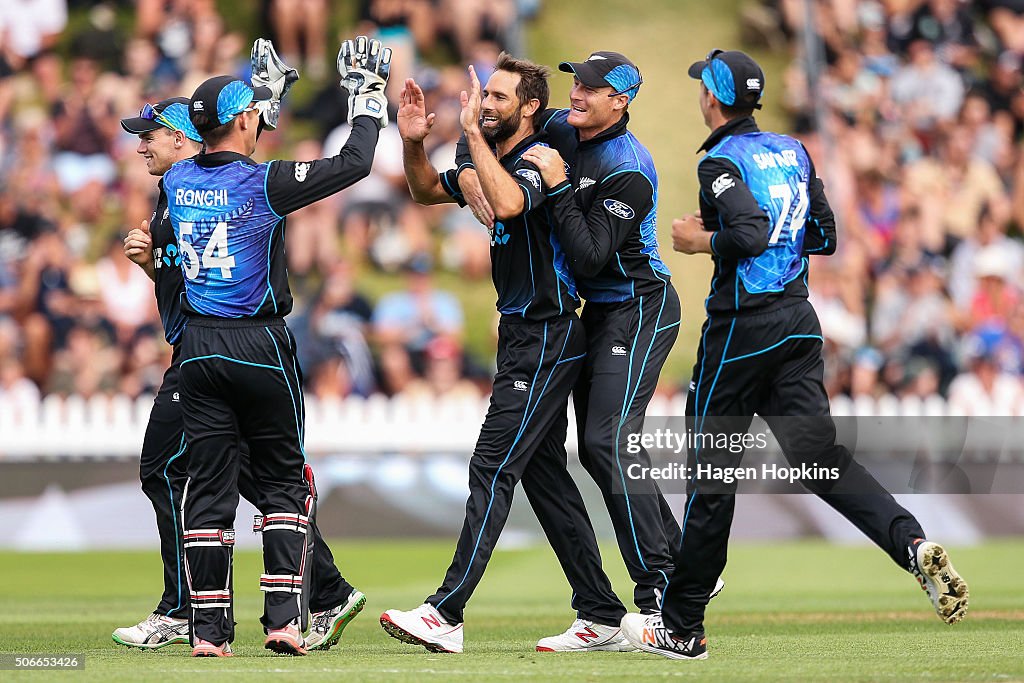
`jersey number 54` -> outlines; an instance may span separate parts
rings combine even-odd
[[[186,278],[193,279],[197,278],[201,268],[209,269],[219,268],[222,279],[232,279],[231,269],[235,266],[235,258],[230,254],[227,235],[228,231],[228,224],[222,221],[217,223],[203,250],[201,259],[192,243],[191,238],[195,224],[191,222],[180,222],[180,241],[179,246],[182,256],[182,265]]]

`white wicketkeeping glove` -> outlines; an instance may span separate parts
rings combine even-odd
[[[251,54],[252,86],[266,86],[274,93],[271,100],[258,102],[256,106],[266,128],[272,130],[276,128],[279,121],[281,101],[295,82],[300,79],[298,71],[284,63],[277,54],[272,42],[268,39],[258,38],[254,42]]]
[[[389,77],[392,52],[391,48],[384,48],[378,40],[369,40],[364,36],[359,36],[355,41],[347,40],[343,43],[338,55],[338,70],[342,77],[341,84],[349,93],[348,112],[348,123],[352,124],[356,116],[371,116],[377,120],[381,128],[386,127],[388,123],[387,104],[385,89]]]

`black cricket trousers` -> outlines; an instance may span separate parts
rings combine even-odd
[[[233,640],[232,571],[233,524],[239,495],[240,445],[243,438],[249,448],[252,479],[264,518],[263,533],[264,571],[259,580],[264,595],[264,616],[260,619],[265,629],[281,628],[302,614],[302,585],[306,564],[307,534],[314,503],[304,476],[303,424],[304,406],[293,338],[281,318],[231,319],[191,317],[183,335],[180,377],[186,441],[188,445],[187,480],[183,493],[183,540],[192,611],[192,636],[218,645]]]
[[[179,381],[181,353],[180,345],[174,345],[171,364],[165,372],[161,385],[155,397],[144,437],[140,462],[140,477],[143,491],[153,506],[156,518],[163,569],[163,594],[154,612],[176,618],[187,618],[189,611],[188,589],[184,569],[180,507],[187,474],[185,466],[187,449],[184,433]],[[338,571],[330,549],[324,541],[315,522],[311,520],[314,550],[311,567],[309,593],[309,607],[312,612],[324,611],[345,603],[353,588]],[[238,486],[241,496],[260,509],[260,503],[252,476],[247,446],[243,442],[240,449],[241,463],[238,478]]]
[[[657,387],[661,370],[676,339],[680,322],[680,305],[675,289],[667,282],[659,291],[622,302],[608,303],[586,302],[581,318],[588,337],[586,362],[573,391],[579,438],[579,455],[581,463],[600,488],[612,522],[621,556],[635,585],[634,602],[641,611],[648,613],[661,610],[661,597],[673,572],[672,547],[679,538],[680,528],[657,483],[650,479],[631,479],[626,475],[632,463],[650,467],[650,456],[642,447],[634,454],[627,449],[628,435],[642,431],[647,407]]]
[[[464,523],[451,564],[438,591],[427,599],[449,623],[462,623],[465,605],[478,584],[509,513],[515,486],[520,481],[574,592],[573,605],[581,618],[604,624],[617,624],[625,612],[602,568],[596,538],[581,495],[567,468],[566,442],[568,396],[586,355],[586,338],[579,319],[574,313],[544,322],[531,322],[504,315],[499,325],[497,367],[489,408],[469,465],[469,496]]]
[[[854,459],[848,449],[836,443],[836,432],[823,382],[822,333],[815,311],[805,298],[764,310],[731,317],[710,317],[704,324],[686,408],[688,427],[695,435],[745,434],[755,412],[766,420],[790,465],[811,464],[838,470],[839,480],[814,479],[802,483],[855,525],[897,563],[908,569],[907,547],[925,535],[918,522]],[[703,483],[692,475],[698,463],[726,468],[738,466],[744,453],[702,446],[711,441],[695,439],[687,460],[691,472],[674,577],[665,596],[663,615],[665,625],[677,636],[703,631],[704,612],[710,592],[726,564],[728,541],[735,503],[735,485]]]

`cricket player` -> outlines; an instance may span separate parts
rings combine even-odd
[[[836,249],[835,221],[814,166],[802,144],[789,137],[760,130],[753,117],[765,85],[764,73],[754,60],[742,52],[715,50],[689,67],[689,75],[700,82],[699,105],[706,124],[712,132],[700,149],[707,152],[698,165],[700,214],[673,221],[673,248],[686,254],[710,254],[715,267],[685,413],[695,434],[745,434],[755,412],[765,418],[791,465],[810,464],[839,475],[801,482],[857,527],[922,584],[942,621],[952,624],[962,620],[968,608],[968,586],[954,569],[943,547],[927,539],[920,525],[837,441],[823,380],[822,335],[816,313],[806,298],[809,255],[831,255]],[[735,486],[717,485],[691,477],[673,577],[666,592],[661,615],[627,615],[622,621],[624,635],[640,649],[675,659],[707,658],[704,618],[707,596],[726,563],[727,546],[735,501]],[[743,454],[701,445],[716,442],[696,438],[687,458],[692,468],[701,463],[724,468],[738,466]]]
[[[193,656],[229,656],[234,635],[231,562],[234,539],[233,521],[238,498],[239,440],[246,440],[263,518],[264,572],[259,580],[264,596],[265,647],[277,653],[301,655],[307,653],[300,628],[308,529],[314,501],[304,478],[304,407],[294,339],[283,320],[292,308],[284,249],[285,215],[350,186],[369,173],[380,128],[388,123],[384,93],[392,53],[377,42],[361,37],[343,44],[337,63],[349,96],[350,138],[336,157],[309,162],[275,161],[258,164],[252,160],[261,117],[274,93],[227,75],[208,79],[195,90],[189,105],[190,120],[206,143],[202,154],[175,164],[165,173],[163,182],[185,279],[183,310],[188,320],[182,335],[180,372],[185,433],[189,447],[188,480],[183,496],[185,570],[190,590]]]
[[[189,607],[186,579],[183,573],[180,507],[185,479],[185,443],[179,389],[180,339],[186,320],[179,303],[185,287],[179,257],[169,219],[166,195],[160,182],[157,205],[150,219],[128,233],[123,244],[126,256],[142,268],[155,283],[156,298],[167,341],[173,346],[172,360],[156,396],[143,443],[140,462],[141,487],[155,509],[164,573],[164,591],[155,612],[135,626],[116,629],[111,637],[119,644],[144,649],[157,649],[174,644],[189,643],[187,614]],[[150,174],[160,177],[175,163],[200,153],[203,142],[188,117],[189,99],[178,97],[145,106],[137,117],[121,119],[122,129],[139,136],[137,152],[145,158]],[[313,613],[311,633],[305,638],[307,649],[328,649],[340,639],[343,629],[365,605],[365,596],[346,581],[334,565],[333,558],[314,521],[310,527],[315,549],[312,559],[309,605]],[[270,87],[275,93],[260,120],[263,128],[276,128],[278,105],[299,74],[279,60],[269,40],[257,39],[252,51],[254,80]],[[248,461],[248,450],[242,445],[239,484],[240,494],[255,505],[260,506]]]
[[[631,464],[649,465],[649,456],[644,449],[625,449],[629,435],[640,430],[663,365],[675,341],[680,321],[680,305],[667,268],[660,257],[656,231],[658,176],[650,153],[629,130],[629,105],[637,95],[643,80],[637,66],[621,53],[602,51],[592,53],[584,62],[561,62],[559,69],[574,75],[569,108],[547,113],[542,124],[553,140],[550,147],[531,149],[525,156],[542,174],[556,229],[585,302],[581,318],[588,336],[587,361],[573,392],[580,447],[580,460],[602,491],[622,556],[635,584],[634,602],[642,612],[655,613],[661,609],[661,596],[672,573],[671,545],[679,537],[679,525],[654,480],[631,480],[626,474]]]
[[[466,515],[453,560],[439,589],[414,611],[386,610],[380,624],[394,638],[438,652],[463,652],[463,610],[481,577],[508,515],[516,483],[520,481],[572,585],[582,638],[573,643],[540,642],[539,651],[582,649],[616,651],[633,649],[623,639],[614,616],[626,614],[602,568],[595,535],[579,491],[566,468],[567,397],[586,359],[585,333],[575,312],[580,302],[558,237],[553,233],[548,199],[543,192],[540,172],[524,156],[532,149],[545,146],[546,135],[537,129],[536,116],[546,107],[549,96],[546,68],[502,53],[484,90],[470,66],[471,90],[463,95],[462,124],[474,164],[497,220],[491,233],[492,278],[498,295],[499,324],[497,366],[490,406],[470,463]],[[434,119],[425,113],[422,90],[410,79],[403,90],[398,119],[403,138],[404,162],[411,193],[419,203],[464,202],[453,170],[439,175],[428,160],[422,144]]]

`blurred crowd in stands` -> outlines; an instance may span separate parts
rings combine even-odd
[[[340,39],[359,32],[378,37],[395,50],[389,95],[394,103],[405,76],[415,75],[438,117],[428,144],[438,169],[452,165],[466,62],[486,79],[501,48],[521,52],[521,26],[538,10],[539,0],[362,0],[343,36],[330,0],[266,0],[254,4],[244,30],[212,0],[13,0],[0,3],[0,395],[34,401],[41,395],[123,393],[135,397],[156,388],[168,360],[149,279],[121,254],[121,234],[151,214],[156,185],[117,120],[170,95],[189,95],[198,83],[215,72],[248,76],[248,52],[254,35],[271,36],[285,61],[299,68],[303,77],[290,96],[281,130],[262,137],[257,157],[309,159],[336,153],[346,139],[345,102],[337,83],[333,57]],[[837,216],[841,238],[837,256],[812,263],[811,292],[827,338],[827,386],[833,396],[944,396],[962,414],[1024,413],[1024,246],[1019,238],[1024,222],[1024,0],[813,0],[813,35],[823,38],[820,60],[808,59],[804,34],[809,14],[804,0],[750,0],[743,12],[744,36],[792,57],[784,77],[773,77],[795,132],[812,152]],[[488,288],[488,236],[467,211],[412,204],[405,187],[397,126],[383,129],[371,176],[338,196],[290,217],[287,254],[297,303],[292,319],[309,393],[323,399],[372,394],[437,396],[486,394],[489,361],[465,353],[464,314],[457,297],[436,283],[438,269]],[[385,271],[403,287],[383,287],[371,297],[361,286],[363,273]]]
[[[405,77],[416,75],[438,120],[428,141],[439,170],[452,166],[466,63],[473,63],[485,79],[501,49],[520,50],[519,26],[537,10],[538,0],[361,0],[354,27],[329,0],[265,0],[229,17],[214,0],[127,0],[101,2],[76,0],[6,0],[0,4],[0,397],[31,402],[45,395],[143,394],[155,390],[169,361],[169,347],[163,342],[151,281],[122,255],[122,235],[152,213],[157,185],[135,150],[139,140],[121,130],[118,119],[136,114],[145,103],[190,93],[208,76],[226,72],[248,78],[250,41],[256,36],[271,36],[284,60],[299,69],[303,77],[289,96],[281,130],[262,136],[257,157],[310,159],[336,154],[348,135],[345,98],[337,83],[335,56],[341,40],[357,33],[378,37],[395,51],[389,95],[394,103]],[[347,191],[290,217],[287,247],[296,307],[290,323],[299,340],[307,388],[319,398],[340,398],[353,394],[484,395],[489,369],[465,353],[463,312],[458,298],[435,284],[434,269],[440,267],[489,287],[488,235],[465,211],[415,206],[406,192],[397,126],[383,129],[372,175]],[[394,273],[373,300],[356,286],[356,275],[376,270]],[[405,285],[390,294],[388,282]]]
[[[984,415],[1024,414],[1024,246],[1020,240],[1024,221],[1024,103],[1021,66],[1024,55],[1024,3],[1020,0],[816,0],[810,14],[804,0],[779,0],[748,6],[744,12],[745,33],[792,56],[779,91],[795,132],[805,142],[825,183],[840,229],[839,250],[834,258],[814,260],[809,284],[827,341],[827,385],[832,396],[947,396],[953,413]],[[808,50],[804,32],[809,19],[824,45]]]

